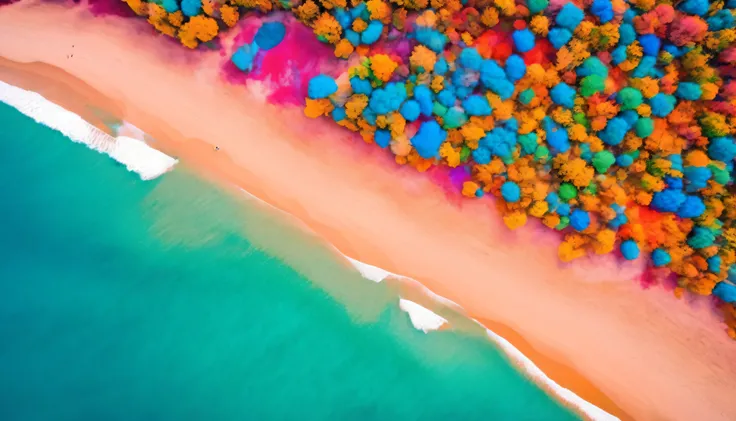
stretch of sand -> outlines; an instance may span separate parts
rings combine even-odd
[[[21,2],[0,9],[0,80],[38,92],[98,125],[112,115],[130,121],[160,141],[157,147],[216,180],[233,183],[303,220],[309,227],[351,257],[418,280],[435,292],[463,306],[470,314],[513,343],[558,383],[622,419],[653,420],[736,420],[736,346],[704,303],[679,301],[660,288],[643,291],[633,279],[641,268],[618,266],[610,257],[593,259],[562,266],[556,258],[556,238],[531,227],[510,233],[501,225],[490,201],[452,201],[425,176],[394,165],[386,152],[364,144],[321,121],[305,121],[298,110],[283,110],[259,104],[245,88],[220,81],[218,67],[223,58],[216,52],[187,52],[150,33],[145,22],[108,18],[93,18],[81,8]]]

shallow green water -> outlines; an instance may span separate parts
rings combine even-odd
[[[144,182],[111,159],[87,149],[0,103],[0,354],[0,419],[5,421],[222,420],[536,420],[553,421],[577,418],[517,372],[494,346],[482,336],[448,330],[426,334],[412,328],[407,314],[398,309],[398,295],[387,286],[364,280],[315,241],[247,200],[237,200],[189,174],[182,166],[156,180]]]

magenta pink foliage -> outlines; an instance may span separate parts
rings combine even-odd
[[[680,15],[675,19],[673,24],[670,27],[670,39],[676,46],[682,46],[690,42],[697,42],[702,40],[708,31],[707,23],[702,19],[696,16]]]
[[[736,107],[733,103],[718,101],[720,102],[713,102],[710,108],[710,111],[731,116],[736,116]]]
[[[110,15],[128,18],[129,17],[136,17],[136,14],[132,10],[125,2],[118,0],[88,0],[89,9],[94,16],[108,16]]]
[[[724,63],[728,63],[732,64],[736,63],[736,46],[732,47],[730,47],[721,52],[719,56],[719,60]]]
[[[302,105],[306,96],[308,81],[313,77],[321,73],[337,76],[347,69],[347,61],[335,60],[332,46],[319,42],[309,28],[297,21],[291,14],[275,13],[269,16],[269,20],[279,20],[286,25],[286,36],[280,44],[268,51],[260,51],[256,54],[253,71],[244,73],[237,69],[229,59],[236,49],[245,44],[251,43],[263,20],[263,16],[251,15],[242,20],[239,26],[241,32],[234,38],[233,46],[226,56],[227,60],[223,67],[223,74],[230,82],[247,84],[251,80],[258,81],[266,84],[270,90],[268,101],[275,104],[285,104]]]
[[[671,5],[667,4],[661,4],[655,7],[654,11],[658,17],[659,22],[664,24],[668,24],[672,22],[675,16],[675,10]]]
[[[731,99],[736,98],[736,80],[732,80],[728,82],[721,88],[720,94],[726,98]]]

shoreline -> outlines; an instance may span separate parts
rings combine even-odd
[[[468,319],[507,341],[520,353],[529,359],[550,379],[560,386],[557,380],[565,379],[568,384],[566,388],[577,395],[583,390],[583,395],[588,397],[576,396],[580,399],[623,420],[633,419],[584,376],[571,367],[555,360],[536,350],[517,331],[497,321]],[[29,69],[0,57],[0,80],[13,82],[11,84],[34,92],[45,91],[50,87],[49,94],[43,94],[46,99],[62,106],[87,120],[97,121],[96,127],[104,131],[111,131],[104,121],[119,121],[108,110],[96,107],[92,109],[76,99],[72,99],[82,86],[86,89],[92,89],[79,81],[74,81],[72,90],[64,92],[55,85],[61,78],[65,83],[72,80],[66,75],[55,75],[56,82],[34,73],[34,69]],[[327,246],[332,248],[337,256],[344,259],[368,280],[375,282],[400,282],[403,288],[414,290],[409,293],[427,300],[436,299],[421,291],[416,291],[417,287],[427,289],[431,295],[435,293],[414,279],[393,273],[352,258],[320,236],[320,240],[327,242]],[[551,385],[530,374],[523,363],[507,352],[503,351],[512,364],[529,376],[536,385],[544,390],[564,406],[585,419],[594,419],[579,407],[558,394]],[[240,188],[240,192],[244,193],[249,199],[253,199],[291,219],[294,225],[300,225],[297,229],[305,229],[318,236],[302,219],[265,201],[254,194]],[[205,177],[225,188],[233,191],[239,188],[234,184],[222,184],[223,180],[218,180],[209,173],[204,173]],[[95,98],[95,104],[99,106],[104,98],[91,91],[86,91],[95,95],[82,95],[83,99]],[[371,266],[374,272],[382,272],[379,277],[361,271],[361,267]],[[453,303],[452,311],[461,311],[464,317],[472,317],[461,307]],[[60,73],[64,71],[44,66],[42,73]],[[416,286],[404,285],[405,281],[416,282]],[[101,110],[106,117],[102,119],[98,114]],[[493,337],[488,337],[491,341],[500,346]],[[435,305],[447,304],[436,300]],[[438,295],[440,299],[450,301]],[[426,304],[419,300],[419,304]],[[7,71],[12,68],[12,72]]]
[[[533,348],[518,332],[499,322],[487,320],[483,321],[474,318],[460,305],[435,293],[426,286],[415,279],[394,273],[350,257],[309,227],[302,219],[269,203],[241,188],[240,191],[263,206],[286,217],[297,228],[317,237],[361,274],[367,280],[377,283],[385,282],[398,284],[400,293],[400,302],[405,300],[424,308],[445,322],[439,329],[454,325],[435,311],[437,306],[442,306],[443,310],[453,312],[484,329],[489,340],[502,351],[511,364],[526,375],[535,384],[571,411],[586,420],[603,420],[612,419],[629,420],[633,418],[617,405],[599,389],[579,372]],[[574,385],[574,389],[566,388],[560,385],[555,379],[565,379]],[[583,398],[576,393],[582,390],[587,397]],[[411,310],[401,308],[412,317]]]
[[[377,283],[385,282],[396,283],[402,292],[399,296],[399,306],[409,317],[414,327],[427,333],[434,330],[439,330],[456,325],[433,311],[452,312],[454,316],[468,318],[468,314],[457,304],[437,295],[416,280],[389,272],[347,256],[330,243],[323,244],[361,274],[364,279]],[[509,362],[540,388],[563,406],[584,419],[600,420],[619,419],[557,384],[529,358],[504,337],[487,327],[491,324],[528,346],[517,332],[499,323],[491,322],[482,323],[475,319],[466,319],[486,331],[489,340],[499,347]],[[256,200],[258,206],[265,207],[267,212],[277,212],[282,217],[287,217],[291,225],[325,242],[300,219],[284,210],[275,207],[243,189],[239,190],[250,200]],[[84,142],[88,147],[113,159],[126,166],[128,171],[136,172],[144,181],[156,178],[173,169],[173,165],[164,168],[151,176],[121,161],[105,147],[100,148],[94,140],[100,133],[86,133],[93,138],[93,143],[87,143],[87,135]],[[558,376],[572,375],[587,383],[586,387],[590,388],[607,401],[607,405],[615,406],[610,400],[579,374],[568,368],[545,357],[545,365],[555,364]],[[119,134],[116,138],[109,136],[110,127],[101,122],[103,127],[94,127],[103,132],[104,142],[112,145],[121,140],[144,141]],[[56,120],[42,121],[37,120],[38,112],[28,113],[28,106],[24,110],[18,109],[21,113],[32,118],[41,124],[65,134],[65,126],[59,126]],[[12,102],[7,105],[17,102],[21,105],[26,105],[24,101],[12,101],[16,89],[21,90],[0,80],[0,93],[7,94],[2,90],[7,89]],[[24,92],[38,97],[51,104],[69,100],[53,101],[39,95],[32,89]],[[148,146],[144,153],[154,153],[159,151]],[[0,73],[3,64],[7,67],[9,63],[0,57]],[[64,109],[76,118],[80,115]],[[78,143],[77,136],[71,135],[73,141]],[[49,82],[44,82],[44,88],[49,87]],[[535,358],[544,358],[540,352]],[[229,185],[230,190],[238,186]],[[407,295],[417,302],[408,300]]]
[[[625,273],[598,274],[599,280],[591,282],[588,275],[607,260],[589,260],[587,270],[558,264],[549,236],[540,241],[531,228],[514,235],[504,229],[486,202],[463,203],[461,210],[445,203],[443,193],[420,175],[378,166],[387,159],[372,151],[366,156],[367,145],[347,145],[349,138],[328,130],[318,122],[303,122],[320,135],[303,142],[302,127],[283,128],[283,119],[296,114],[295,110],[277,116],[273,107],[265,106],[257,118],[266,123],[256,129],[262,135],[283,134],[284,142],[271,138],[265,155],[289,156],[289,162],[305,173],[304,181],[278,177],[273,168],[243,154],[258,141],[240,146],[234,134],[256,120],[241,113],[248,109],[244,89],[203,77],[218,71],[204,71],[187,97],[186,69],[177,70],[154,55],[171,47],[153,38],[110,27],[112,18],[89,18],[82,24],[95,26],[97,35],[76,34],[96,57],[64,63],[63,53],[53,50],[75,33],[68,21],[39,33],[37,28],[65,13],[65,19],[84,21],[84,17],[60,7],[44,5],[41,10],[24,10],[22,4],[3,7],[0,28],[29,49],[0,46],[0,55],[22,62],[44,61],[63,70],[36,64],[16,66],[16,71],[33,69],[64,85],[57,93],[77,92],[79,105],[93,103],[133,123],[160,141],[163,151],[201,169],[209,178],[231,181],[298,218],[341,251],[376,266],[411,276],[438,294],[462,305],[473,318],[499,324],[492,330],[510,340],[509,332],[516,332],[520,338],[513,344],[530,358],[534,352],[578,370],[621,408],[609,408],[587,397],[584,385],[574,378],[554,378],[562,386],[623,419],[692,419],[693,414],[710,415],[700,419],[727,419],[735,415],[727,392],[734,384],[734,348],[715,320],[706,320],[707,309],[688,307],[660,290],[643,291],[629,280],[635,268]],[[142,80],[110,77],[101,54],[109,59],[125,52],[125,45],[137,45],[142,45],[120,62],[130,70],[141,67],[152,72],[153,93],[135,83]],[[218,106],[219,118],[243,117],[239,124],[229,121],[226,128],[208,127],[176,116],[177,112],[202,114],[205,106]],[[19,87],[34,90],[87,119],[84,114],[50,94],[6,79],[11,62],[0,60],[0,78]],[[385,224],[374,226],[380,217],[349,213],[361,209],[335,197],[342,194],[385,217]],[[186,139],[178,130],[215,140],[224,149],[215,155],[210,143]],[[531,255],[537,260],[534,268],[498,268],[505,265],[525,262],[521,257]],[[202,99],[201,105],[177,105],[177,99]],[[75,77],[87,81],[90,92],[70,82]],[[662,375],[678,370],[685,380],[675,381]],[[318,156],[314,144],[334,148]],[[12,13],[24,13],[25,22],[11,18]],[[635,362],[656,355],[664,361]],[[657,374],[658,378],[637,379],[646,372]],[[452,252],[454,265],[440,263]],[[48,45],[39,45],[44,36],[56,39]],[[101,46],[113,47],[112,39],[119,48],[107,53]],[[313,191],[300,193],[301,183],[311,187]],[[389,184],[398,174],[407,181]],[[549,375],[549,369],[533,357],[538,366]],[[169,104],[175,111],[161,109],[160,104]],[[158,75],[170,75],[172,80],[158,80]],[[358,162],[367,168],[350,170]],[[201,119],[212,122],[215,112]],[[493,242],[506,242],[502,251]],[[498,330],[498,326],[508,326],[509,333]],[[337,173],[346,180],[331,180]],[[16,74],[19,80],[28,80],[28,76]],[[448,223],[437,227],[438,219]]]

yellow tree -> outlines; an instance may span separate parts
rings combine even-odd
[[[148,15],[149,13],[148,22],[151,24],[159,31],[164,34],[169,36],[174,37],[176,33],[176,29],[166,21],[167,14],[164,8],[154,3],[150,3],[148,7]]]
[[[136,14],[140,16],[144,16],[147,15],[147,3],[146,3],[141,0],[124,0],[128,5]]]
[[[319,7],[312,0],[308,0],[295,9],[292,9],[292,11],[300,21],[308,24],[314,20],[318,16],[319,12]]]
[[[168,19],[169,23],[176,27],[180,27],[183,23],[183,15],[181,11],[180,10],[175,12],[168,15]]]
[[[314,32],[318,37],[320,39],[335,45],[341,39],[342,28],[336,19],[329,13],[325,12],[319,16],[319,17],[313,24]]]
[[[273,4],[272,4],[271,0],[233,0],[232,3],[236,5],[244,6],[245,8],[252,9],[258,9],[261,13],[266,13],[270,12],[273,8]]]
[[[226,4],[220,8],[221,17],[224,23],[229,27],[233,27],[237,22],[239,18],[239,13],[236,7],[231,6]]]
[[[199,42],[208,42],[215,38],[218,32],[217,22],[212,18],[201,15],[193,17],[186,23],[182,26],[178,34],[182,44],[189,48],[195,49]]]
[[[203,12],[209,16],[213,16],[215,8],[213,1],[209,0],[202,0],[202,8]]]

